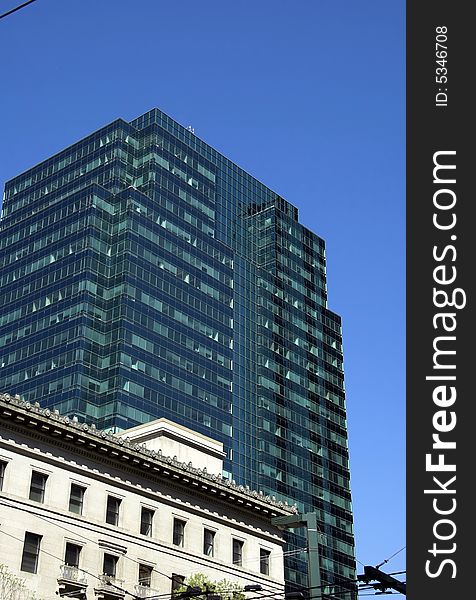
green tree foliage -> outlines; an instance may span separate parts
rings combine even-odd
[[[246,596],[243,592],[243,587],[237,582],[225,579],[218,581],[212,581],[205,575],[201,573],[196,573],[187,578],[186,583],[175,592],[179,594],[187,591],[188,588],[200,588],[205,594],[207,591],[212,594],[221,596],[222,600],[245,600]],[[196,600],[205,600],[205,596],[198,596]]]

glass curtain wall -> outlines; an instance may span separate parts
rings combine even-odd
[[[327,308],[325,249],[323,240],[299,223],[297,209],[156,108],[129,123],[119,119],[6,183],[0,231],[0,388],[115,432],[163,416],[224,442],[226,454],[223,476],[298,506],[301,511],[316,510],[322,534],[321,562],[323,582],[337,585],[355,577],[340,318]],[[291,589],[307,583],[305,553],[296,553],[287,560],[287,579]],[[288,550],[306,545],[301,530],[290,534]]]

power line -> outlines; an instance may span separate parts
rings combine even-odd
[[[299,584],[292,584],[296,587],[301,588],[297,591],[308,591],[312,589],[319,589],[325,587],[340,587],[349,588],[349,586],[342,583],[335,582],[335,583],[328,582],[317,586],[303,586]],[[355,584],[359,583],[359,580],[355,579],[342,578],[345,579],[347,584]],[[252,598],[247,600],[253,600]]]
[[[268,589],[262,589],[260,590],[248,590],[249,591],[257,591],[262,592],[262,595],[250,597],[245,600],[254,600],[265,599],[271,597],[281,596],[285,596],[285,591],[272,590]],[[247,593],[245,589],[240,590],[234,589],[220,589],[220,590],[212,593],[221,594],[232,593],[236,592],[241,593]],[[150,600],[161,597],[170,596],[170,592],[169,594],[165,594],[155,595],[148,598]],[[203,591],[201,594],[197,594],[197,596],[205,595],[207,591]],[[183,586],[188,587],[185,579]],[[186,592],[181,592],[185,598],[186,596]]]
[[[371,584],[360,584],[359,588],[349,586],[342,583],[330,583],[328,582],[319,586],[301,586],[298,584],[293,584],[301,589],[299,590],[304,592],[313,589],[331,587],[340,587],[345,589],[337,591],[322,594],[324,598],[330,598],[336,600],[338,600],[338,596],[358,593],[361,596],[361,592],[374,591],[374,586]],[[359,580],[353,580],[349,579],[347,584],[356,584],[360,583]],[[254,598],[249,598],[246,600],[257,600],[258,597]],[[367,594],[369,595],[375,595],[374,594]],[[265,596],[261,596],[263,599]]]
[[[387,559],[377,565],[376,566],[375,568],[379,569],[381,566],[387,563],[394,557],[397,555],[407,547],[405,546],[403,547],[393,554]]]
[[[323,594],[324,598],[330,598],[336,600],[340,600],[336,597],[345,595],[358,593],[360,595],[361,590],[362,591],[366,592],[374,589],[372,585],[363,585],[363,587],[356,589],[346,589],[339,591],[332,592],[327,594]],[[259,596],[255,596],[245,599],[248,600],[255,600],[271,598],[271,597],[284,596],[284,600],[287,593],[274,591]],[[311,589],[327,587],[345,587],[344,585],[327,583],[320,586],[306,587],[302,587],[303,592]],[[172,598],[170,593],[165,594],[159,594],[148,597],[148,600],[157,600],[163,598]],[[237,590],[221,590],[216,593],[231,593]],[[206,596],[208,592],[204,591],[198,596]],[[69,594],[64,594],[73,597],[77,592],[72,592]],[[357,581],[349,580],[349,582],[357,583]],[[363,594],[366,595],[375,595],[374,594]]]
[[[45,521],[46,522],[64,530],[74,535],[77,535],[90,542],[96,545],[100,545],[98,542],[77,531],[74,531],[55,522],[53,517],[45,517],[35,513],[36,517]],[[283,553],[284,556],[295,554],[303,552],[307,552],[307,548],[302,548],[295,550],[291,550]],[[167,578],[172,581],[172,577],[164,573],[153,567],[153,571]],[[125,555],[123,558],[129,560],[138,565],[143,564],[129,556]],[[2,498],[2,502],[4,505],[17,510],[23,510],[23,509],[3,502],[4,498]],[[255,558],[250,558],[242,562],[244,563],[254,562],[261,560],[257,557]],[[280,556],[280,553],[273,553],[269,556]]]
[[[53,521],[54,517],[47,518],[35,513],[36,517],[45,521],[46,522],[64,530],[71,534],[76,535],[94,544],[99,546],[99,542],[89,538],[80,532],[71,530]],[[172,577],[163,573],[159,571],[154,567],[153,571],[167,578],[172,581],[173,579]],[[129,556],[125,555],[122,557],[131,561],[138,565],[143,564]],[[22,508],[14,506],[0,502],[2,503],[10,508],[13,508],[17,510],[23,510]]]
[[[334,593],[323,595],[338,600],[335,596],[358,592],[359,594],[359,590],[353,589],[342,583],[327,583],[319,586],[302,586],[298,584],[293,584],[301,591],[308,591],[312,589],[330,587],[335,587],[348,588]],[[87,537],[83,534],[69,529],[59,524],[54,522],[53,517],[44,517],[37,514],[35,515],[42,520],[74,535],[78,535],[84,539],[94,544],[99,546],[99,542],[91,539]],[[245,600],[264,600],[268,598],[284,595],[285,597],[285,592],[274,591],[267,594],[248,598]],[[293,550],[282,553],[286,555],[296,554],[308,550],[305,548]],[[149,600],[153,600],[161,598],[169,597],[171,593],[150,596]],[[173,581],[173,577],[165,574],[153,567],[152,571],[157,573]],[[123,557],[138,565],[142,564],[128,555]],[[130,595],[137,599],[138,596],[117,586],[113,586]],[[388,562],[392,558],[402,551],[406,547],[403,547],[388,558],[385,562]],[[83,569],[78,569],[83,572],[99,580],[102,580],[97,576]],[[61,558],[55,556],[40,548],[40,550],[58,560],[64,562]],[[19,507],[13,506],[4,502],[0,502],[5,506],[21,510]],[[21,542],[22,540],[3,531],[7,535]],[[355,584],[360,581],[348,579],[348,583]],[[365,591],[372,588],[372,586],[364,588],[359,588]],[[223,593],[232,592],[236,590],[223,590]],[[401,571],[393,574],[398,574],[405,573],[405,571]]]
[[[379,595],[383,594],[373,589],[373,586],[362,588],[354,591],[350,590],[328,594],[323,594],[323,600],[342,600],[341,596],[351,594],[357,592],[359,597],[365,597]],[[397,595],[402,595],[401,592],[388,592]],[[360,593],[364,591],[366,593]],[[372,593],[369,592],[372,590]]]
[[[23,8],[32,3],[36,1],[37,0],[28,0],[28,1],[0,15],[0,19],[2,19]]]
[[[87,541],[89,541],[94,544],[100,547],[99,542],[91,539],[78,532],[70,530],[63,526],[53,522],[52,524],[74,535],[78,535]],[[143,564],[131,557],[124,554],[123,558],[129,560],[138,565]],[[153,571],[167,578],[172,581],[172,577],[161,572],[154,568],[153,567]],[[51,520],[47,518],[39,515],[35,515],[39,518],[51,524]]]
[[[406,595],[406,583],[399,580],[385,573],[376,567],[368,566],[364,566],[364,574],[358,575],[357,579],[368,584],[372,581],[379,582],[371,585],[375,588],[383,591],[387,590],[394,590],[403,594]]]
[[[72,530],[53,521],[54,517],[45,517],[35,513],[36,517],[65,531],[73,535],[78,536],[100,547],[99,542],[92,539],[77,531]],[[148,597],[148,600],[153,600],[161,598],[171,598],[170,592],[165,594],[159,594]],[[266,595],[258,596],[256,600],[273,596],[284,594],[284,592],[274,591]],[[152,572],[155,572],[165,577],[171,581],[174,581],[173,577],[163,573],[154,567],[152,567]],[[121,558],[127,559],[138,565],[143,564],[129,556],[125,555]],[[2,498],[2,502],[0,504],[18,510],[23,510],[19,507],[13,506],[4,502],[5,498]],[[92,574],[85,570],[78,567],[79,570],[97,579],[102,580],[97,576]],[[113,586],[136,598],[140,597],[123,589],[118,586]],[[51,554],[50,555],[63,563],[64,560]],[[23,541],[3,531],[7,535],[9,535],[15,539],[22,542]],[[236,591],[237,590],[223,590],[224,593]],[[45,554],[49,554],[48,552],[40,548]],[[246,600],[255,600],[250,598]]]
[[[260,596],[254,596],[245,600],[260,600],[280,596],[285,596],[285,592],[276,591],[270,592]],[[208,593],[217,595],[236,592],[244,594],[245,590],[235,590],[231,589],[229,590],[219,590],[215,592],[209,591]],[[150,596],[149,595],[148,600],[156,600],[160,598],[167,597],[171,598],[171,593],[167,594],[162,594]],[[203,591],[199,594],[197,593],[196,597],[207,596],[207,591]],[[178,596],[180,599],[180,594]]]
[[[362,585],[364,586],[357,589],[346,589],[323,594],[323,599],[338,600],[342,600],[341,596],[344,596],[357,593],[360,597],[373,596],[379,594],[374,589],[372,585]],[[254,596],[245,600],[255,600],[271,598],[271,597],[284,596],[284,600],[286,596],[286,592],[272,592],[259,596]],[[302,591],[308,591],[311,589],[327,587],[345,587],[338,584],[332,584],[328,583],[320,586],[306,587],[302,587]],[[173,598],[169,592],[165,594],[159,594],[148,597],[148,600],[156,600],[164,598]],[[219,590],[221,591],[216,593],[231,593],[236,590]],[[208,592],[204,591],[198,596],[206,596]],[[78,592],[73,592],[67,595],[72,596]],[[366,593],[362,594],[361,592],[369,592],[372,591],[372,593]]]
[[[303,547],[294,550],[284,551],[282,554],[283,557],[295,555],[305,552],[307,552],[307,547]],[[242,561],[242,564],[253,562],[262,560],[258,557],[253,557]],[[274,552],[269,555],[269,557],[281,556],[281,552]]]
[[[364,597],[371,596],[379,596],[383,593],[381,592],[375,592],[372,594],[361,594],[363,595],[360,597],[366,598]],[[387,592],[390,594],[397,594],[401,596],[403,594],[400,592]],[[386,591],[385,593],[387,593]]]
[[[347,585],[340,583],[327,583],[317,586],[299,586],[302,592],[308,591],[316,589],[320,589],[328,587],[341,587],[345,589],[338,592],[332,592],[332,594],[343,594],[354,593],[358,590],[355,588],[351,588]],[[246,599],[248,600],[259,600],[268,597],[274,594],[270,594],[267,596],[257,596]],[[358,580],[350,580],[349,578],[348,583],[351,584],[351,583],[355,584],[359,583]],[[286,593],[283,594],[286,596]]]
[[[346,596],[350,595],[354,596],[359,593],[359,590],[355,589],[354,590],[348,589],[349,590],[344,590],[327,593],[322,592],[322,596],[323,600],[343,600],[343,597]]]
[[[127,591],[122,588],[121,587],[111,583],[108,584],[120,591],[124,592],[124,593],[129,595],[136,599],[140,599],[137,595]],[[63,559],[58,557],[59,556],[54,555],[40,547],[38,552],[42,552],[47,555],[58,560],[62,563],[64,562]],[[102,582],[102,580],[99,576],[95,575],[84,569],[77,568],[78,570]],[[25,541],[11,534],[4,531],[4,530],[0,529],[0,533],[2,533],[22,543]]]

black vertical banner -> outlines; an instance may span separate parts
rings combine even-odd
[[[476,597],[476,533],[475,528],[476,490],[476,440],[475,417],[476,396],[472,388],[472,375],[476,373],[475,315],[476,201],[476,154],[473,147],[476,143],[475,60],[476,26],[470,15],[473,7],[468,1],[407,2],[407,396],[407,508],[407,594],[410,600],[447,600]]]

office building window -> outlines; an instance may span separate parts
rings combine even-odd
[[[236,539],[233,539],[232,547],[233,553],[233,564],[235,565],[242,566],[243,554],[243,548],[244,542]]]
[[[77,514],[81,515],[83,510],[83,504],[85,491],[86,491],[84,487],[78,485],[73,483],[71,486],[69,504],[69,511]]]
[[[21,565],[21,570],[31,573],[37,573],[40,548],[42,536],[27,531],[25,534],[23,551]]]
[[[184,531],[186,523],[179,519],[174,519],[173,524],[173,544],[177,546],[184,547]]]
[[[139,564],[139,576],[138,581],[139,585],[146,587],[150,587],[151,585],[151,581],[153,568],[147,565],[141,564]]]
[[[71,543],[67,543],[65,551],[65,564],[69,566],[79,567],[79,560],[82,547],[78,545]]]
[[[118,558],[117,556],[112,555],[105,553],[103,561],[103,574],[114,578],[116,577]]]
[[[147,536],[152,536],[152,527],[154,511],[146,508],[142,507],[141,512],[141,516],[140,533]]]
[[[203,553],[207,556],[214,557],[214,548],[215,532],[204,528],[203,549]]]
[[[267,575],[269,575],[270,559],[270,552],[266,550],[262,549],[260,549],[260,573]]]
[[[43,503],[48,475],[36,471],[32,471],[31,482],[30,486],[29,499],[38,502]]]
[[[178,590],[184,586],[185,578],[185,576],[173,573],[172,574],[171,591],[172,595],[175,595],[178,591]]]
[[[0,461],[0,491],[4,490],[3,489],[4,480],[7,463],[4,461]]]
[[[106,522],[113,525],[117,526],[119,521],[119,508],[121,503],[120,499],[112,496],[108,496],[107,499],[106,518]]]

